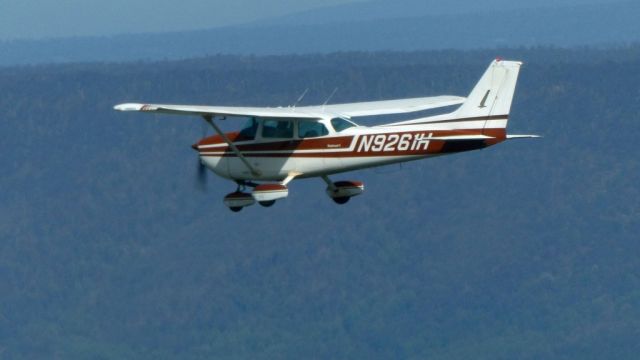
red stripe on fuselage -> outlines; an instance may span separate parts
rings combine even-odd
[[[483,141],[486,146],[497,144],[506,138],[506,129],[474,129],[472,130],[452,130],[414,131],[365,134],[354,136],[347,136],[325,137],[309,139],[295,139],[283,141],[237,144],[238,149],[247,157],[326,157],[330,158],[341,157],[399,156],[428,155],[443,153],[444,140],[431,140],[430,137],[477,135],[484,135],[493,137],[496,139],[480,140],[469,140],[474,142]],[[224,140],[219,136],[212,136],[201,141],[199,151],[202,156],[223,157],[236,157],[235,153],[226,146],[207,148],[202,148],[203,145],[225,145]],[[237,132],[227,135],[233,142],[237,137]],[[352,142],[357,138],[355,145],[351,148]]]

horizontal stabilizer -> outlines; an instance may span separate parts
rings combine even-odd
[[[541,136],[537,135],[507,135],[506,139],[518,139],[535,138],[541,138]]]
[[[456,135],[450,136],[434,137],[430,137],[429,140],[450,141],[458,141],[479,140],[484,140],[495,139],[495,137],[488,136],[486,135],[479,134],[475,135]]]

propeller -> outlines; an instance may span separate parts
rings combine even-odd
[[[208,172],[205,166],[199,158],[198,161],[197,168],[196,181],[196,185],[200,191],[206,191],[207,181],[207,174]]]

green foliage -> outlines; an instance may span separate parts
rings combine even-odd
[[[323,182],[313,179],[292,183],[290,198],[269,209],[250,208],[237,215],[225,209],[220,199],[235,188],[231,182],[210,178],[207,194],[194,187],[197,159],[189,146],[203,134],[197,119],[115,113],[110,107],[124,101],[219,104],[288,105],[306,88],[311,89],[304,103],[321,103],[338,86],[335,102],[443,94],[465,95],[478,79],[494,52],[348,53],[319,56],[263,57],[214,57],[176,62],[100,64],[7,68],[0,70],[0,164],[0,352],[4,358],[121,359],[297,358],[520,359],[635,359],[640,328],[639,163],[636,144],[640,134],[640,64],[637,47],[605,53],[594,50],[517,49],[504,51],[505,56],[525,60],[509,127],[512,133],[539,133],[546,137],[538,141],[515,141],[484,150],[378,170],[349,173],[335,178],[365,180],[367,193],[344,206],[336,206],[325,196]]]

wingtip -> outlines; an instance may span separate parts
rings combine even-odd
[[[114,106],[113,109],[117,111],[139,111],[142,105],[141,104],[129,103],[125,103],[123,104],[119,104]]]
[[[525,64],[521,61],[513,60],[505,60],[504,58],[498,57],[497,58],[493,60],[492,65],[511,66],[515,66],[519,67]]]

